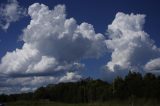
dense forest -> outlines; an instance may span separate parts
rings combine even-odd
[[[2,94],[0,96],[0,102],[5,102],[27,100],[29,101],[34,100],[43,100],[59,102],[74,103],[79,103],[100,102],[107,101],[115,99],[122,100],[136,99],[140,98],[149,99],[153,99],[160,100],[160,76],[155,76],[154,74],[148,73],[143,76],[139,73],[133,72],[129,72],[127,76],[125,76],[125,78],[118,77],[114,79],[112,83],[109,83],[105,81],[99,80],[94,80],[90,78],[84,79],[77,82],[73,82],[54,84],[50,84],[47,86],[38,88],[36,91],[27,93],[16,94],[12,94],[8,95]]]

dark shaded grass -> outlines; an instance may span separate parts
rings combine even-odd
[[[160,102],[159,102],[156,100],[150,100],[140,99],[142,100],[137,100],[133,102],[134,101],[128,101],[130,100],[126,101],[114,100],[112,101],[104,102],[88,103],[70,104],[66,103],[48,102],[50,101],[25,101],[11,102],[6,104],[6,106],[160,106]]]

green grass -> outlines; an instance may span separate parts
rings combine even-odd
[[[29,101],[31,102],[27,101],[11,102],[6,104],[6,106],[160,106],[160,102],[158,102],[154,100],[138,100],[133,103],[133,104],[127,101],[119,101],[115,100],[117,101],[112,101],[97,103],[99,102],[94,103],[90,103],[82,104],[84,103],[74,104],[61,103],[49,102],[44,102],[40,101],[42,102],[34,101]]]

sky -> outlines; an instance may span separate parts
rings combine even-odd
[[[7,94],[33,91],[40,86],[45,86],[48,84],[54,84],[62,82],[72,82],[80,80],[80,79],[89,77],[108,81],[112,81],[117,76],[125,76],[130,71],[134,71],[142,73],[151,72],[159,76],[160,62],[160,33],[159,29],[160,23],[160,13],[158,12],[160,8],[158,0],[142,0],[140,1],[136,0],[132,1],[126,0],[118,0],[120,1],[112,0],[25,0],[1,0],[0,3],[0,93],[7,93]]]

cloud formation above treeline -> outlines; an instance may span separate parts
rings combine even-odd
[[[8,52],[2,57],[0,65],[0,93],[10,93],[30,91],[35,90],[37,87],[51,83],[55,83],[71,81],[77,81],[83,77],[79,72],[85,68],[85,64],[81,63],[81,61],[90,58],[99,58],[110,52],[111,56],[110,61],[108,61],[104,67],[105,67],[106,74],[113,73],[116,75],[120,74],[129,70],[136,71],[143,73],[150,71],[159,70],[160,58],[160,50],[154,43],[149,34],[143,30],[145,22],[145,15],[141,14],[127,14],[120,12],[117,13],[112,23],[108,26],[107,33],[108,39],[103,34],[95,32],[94,26],[88,23],[84,22],[77,24],[76,19],[72,18],[66,18],[66,14],[65,5],[58,5],[54,7],[51,11],[48,6],[43,4],[35,3],[28,7],[28,14],[31,18],[30,22],[24,30],[23,28],[23,34],[21,35],[21,39],[24,43],[21,49],[18,48],[11,52]],[[15,21],[7,21],[6,17],[4,17],[4,21],[6,18],[6,24],[0,26],[4,29],[8,29],[10,23]],[[15,11],[17,12],[23,10],[19,6],[17,1],[12,2],[17,6]],[[8,17],[13,14],[8,14]],[[18,17],[16,21],[18,21],[19,17]]]

